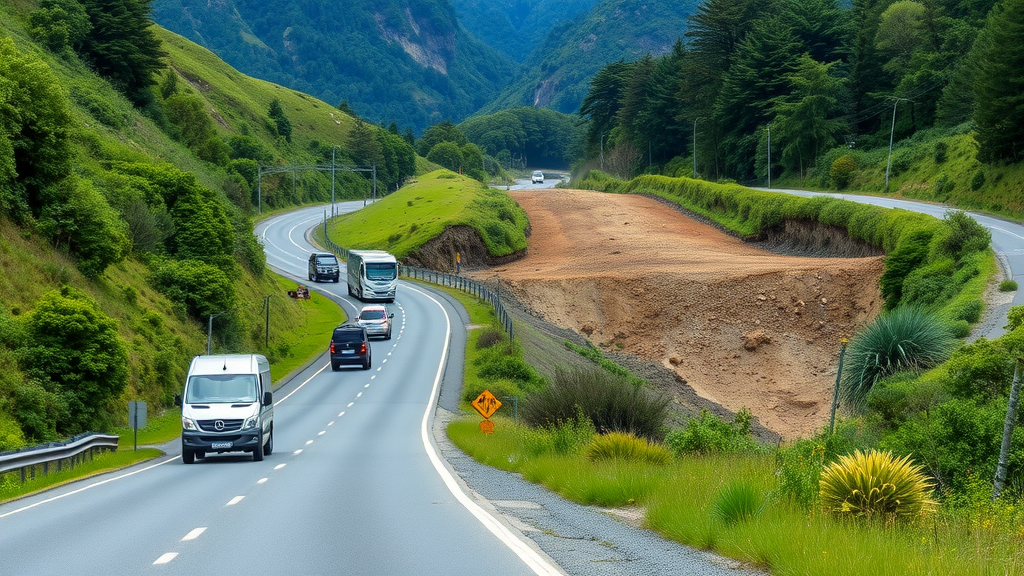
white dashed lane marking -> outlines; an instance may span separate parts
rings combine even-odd
[[[286,466],[288,464],[284,463],[283,463],[276,465],[274,469],[277,470],[278,470]]]
[[[152,565],[160,565],[169,563],[172,560],[179,554],[174,552],[170,552],[164,554],[154,561]]]
[[[318,432],[318,436],[320,435],[324,435],[326,432],[326,430],[325,430]]]
[[[302,453],[303,450],[301,449],[295,450],[293,454],[297,455]]]
[[[257,482],[257,484],[262,484],[268,481],[268,478],[265,477],[260,479]]]
[[[236,496],[230,500],[226,505],[227,506],[232,506],[238,503],[245,498],[243,497],[245,496]]]
[[[188,541],[193,540],[199,537],[202,533],[206,531],[207,527],[198,527],[189,532],[186,536],[181,539],[181,541]]]

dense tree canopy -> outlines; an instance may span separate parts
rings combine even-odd
[[[101,311],[93,300],[80,291],[66,286],[46,294],[37,302],[25,323],[27,344],[20,350],[23,368],[59,405],[59,417],[56,423],[56,432],[65,436],[96,428],[106,419],[103,412],[108,407],[108,403],[122,392],[128,382],[128,360],[125,345],[118,334],[116,322]]]
[[[150,86],[156,85],[154,74],[165,67],[161,59],[165,54],[161,51],[160,43],[151,29],[150,6],[151,0],[82,0],[82,4],[89,16],[91,29],[84,39],[80,53],[89,61],[98,73],[106,77],[132,101],[138,105],[147,104],[151,98]]]
[[[847,8],[837,0],[707,0],[690,19],[686,42],[664,56],[608,64],[594,77],[578,114],[588,122],[587,157],[597,158],[602,139],[604,157],[631,158],[634,175],[651,162],[663,164],[676,157],[696,155],[698,175],[749,181],[766,176],[767,128],[772,125],[772,172],[806,173],[823,153],[843,145],[870,147],[888,144],[893,98],[902,103],[893,132],[897,140],[940,123],[950,127],[972,118],[977,126],[981,161],[1022,159],[1021,135],[1022,51],[1006,48],[1020,45],[1022,34],[1021,0],[1002,0],[989,19],[984,18],[996,0],[852,0]],[[626,146],[629,153],[617,154],[608,147]]]

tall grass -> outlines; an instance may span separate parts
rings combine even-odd
[[[891,525],[837,521],[819,511],[808,512],[777,495],[776,465],[770,455],[742,453],[686,456],[665,467],[618,460],[591,463],[581,453],[558,455],[551,448],[536,450],[550,441],[551,430],[535,430],[499,418],[494,435],[481,434],[474,418],[450,423],[447,434],[459,447],[483,463],[522,473],[526,479],[542,484],[577,502],[607,506],[637,504],[645,507],[645,525],[664,536],[684,544],[713,551],[766,569],[773,574],[797,574],[809,576],[907,576],[930,575],[959,576],[1024,575],[1024,515],[1003,504],[998,514],[984,506],[974,513],[943,512],[922,523]],[[745,484],[749,492],[765,495],[761,511],[740,522],[727,522],[715,512],[723,494],[736,484]]]

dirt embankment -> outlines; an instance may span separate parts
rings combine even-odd
[[[878,314],[882,303],[877,284],[883,265],[879,256],[856,258],[810,258],[778,255],[761,250],[646,197],[565,190],[511,193],[529,215],[533,232],[526,257],[493,269],[523,302],[543,319],[582,334],[599,344],[659,363],[680,376],[680,396],[688,385],[699,395],[734,411],[746,406],[768,428],[787,438],[809,435],[827,421],[841,337],[848,337]],[[840,242],[842,238],[829,237],[827,242]]]
[[[405,264],[451,273],[456,272],[456,253],[460,254],[463,271],[489,266],[496,266],[522,258],[527,250],[522,250],[506,256],[494,257],[489,254],[478,232],[468,225],[449,226],[439,235],[420,246],[416,253],[410,255],[403,259]],[[531,230],[527,230],[527,238]]]

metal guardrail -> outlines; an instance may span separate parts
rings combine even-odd
[[[426,281],[464,291],[475,296],[488,301],[493,307],[497,316],[510,340],[514,340],[514,329],[511,317],[501,302],[499,281],[497,292],[492,291],[477,281],[458,275],[422,268],[408,266],[400,264],[400,275],[411,278]],[[327,217],[322,225],[318,225],[312,236],[317,240],[322,243],[325,248],[340,258],[347,261],[348,257],[348,250],[332,242],[327,234]]]
[[[84,433],[62,442],[55,442],[11,452],[0,454],[0,475],[19,470],[22,483],[35,477],[36,469],[41,466],[43,475],[48,474],[55,463],[56,472],[64,469],[66,463],[68,468],[73,468],[76,464],[92,459],[97,451],[116,451],[119,437],[115,435],[92,433]]]
[[[475,280],[458,275],[410,266],[401,265],[401,275],[464,291],[489,302],[495,310],[496,315],[504,330],[509,336],[510,340],[514,340],[514,329],[511,317],[501,301],[500,292],[500,282],[498,286],[498,292],[494,292]]]

